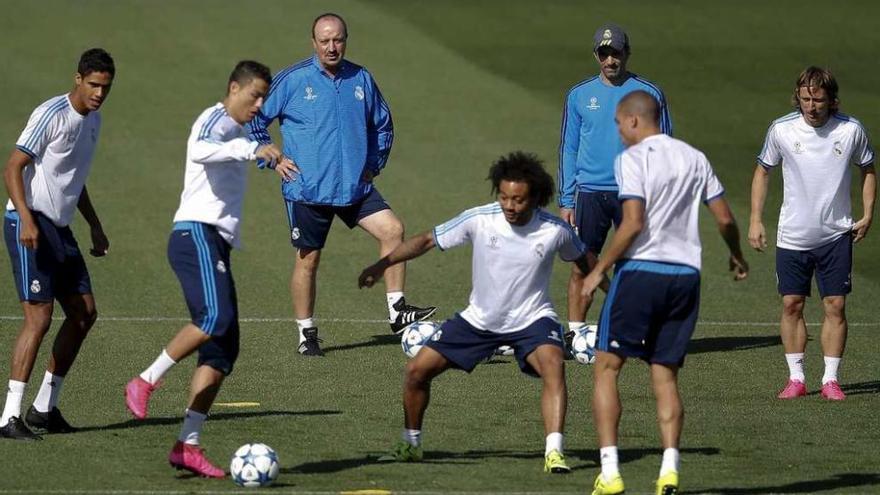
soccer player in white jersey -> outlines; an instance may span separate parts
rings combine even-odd
[[[230,374],[239,352],[239,331],[237,297],[230,262],[230,249],[240,247],[240,222],[249,161],[259,158],[269,161],[279,161],[283,156],[274,144],[262,145],[248,138],[244,125],[254,117],[263,103],[272,79],[269,69],[257,61],[240,61],[229,76],[226,98],[202,112],[193,125],[187,146],[187,159],[183,191],[168,246],[169,261],[179,280],[191,315],[191,322],[183,327],[149,367],[128,383],[125,389],[126,405],[136,419],[145,419],[150,396],[160,384],[160,379],[173,365],[198,350],[198,362],[192,377],[188,404],[180,434],[168,457],[170,465],[205,477],[220,478],[225,476],[224,470],[211,464],[200,448],[200,432],[225,376]]]
[[[553,195],[553,180],[536,156],[516,151],[496,161],[490,169],[489,177],[498,201],[465,211],[453,219],[408,240],[361,273],[358,286],[373,286],[389,266],[418,257],[435,247],[444,250],[468,243],[473,244],[472,287],[468,307],[444,323],[435,335],[406,366],[403,398],[405,419],[402,439],[391,453],[378,460],[408,462],[422,460],[421,433],[423,416],[428,405],[432,379],[451,367],[470,372],[502,345],[512,346],[522,372],[542,379],[543,390],[541,402],[546,438],[544,472],[565,473],[570,472],[563,455],[563,431],[567,399],[564,371],[562,329],[549,297],[549,282],[555,254],[586,269],[586,249],[569,224],[543,210]]]
[[[698,221],[700,203],[705,203],[717,222],[721,235],[730,251],[729,265],[737,281],[747,277],[748,266],[741,253],[738,227],[723,195],[724,191],[704,154],[685,143],[661,133],[660,110],[656,99],[646,91],[634,91],[620,101],[615,118],[621,138],[628,147],[616,160],[615,173],[623,209],[622,220],[605,254],[585,280],[583,296],[591,298],[610,267],[615,264],[615,274],[600,315],[594,376],[593,412],[600,447],[601,471],[594,483],[594,495],[623,494],[625,487],[619,470],[617,452],[621,408],[617,379],[627,358],[638,357],[649,363],[662,445],[664,450],[656,491],[658,495],[670,495],[678,492],[679,441],[683,423],[683,410],[676,380],[698,317],[700,289],[701,250]]]
[[[811,296],[811,282],[814,272],[824,311],[821,340],[825,366],[820,395],[827,400],[845,400],[845,395],[838,382],[838,370],[846,343],[847,323],[845,311],[846,295],[851,292],[852,246],[865,237],[871,225],[877,184],[874,166],[874,154],[864,127],[855,118],[839,113],[838,83],[827,69],[808,66],[797,79],[793,99],[796,111],[774,121],[769,128],[752,181],[749,245],[761,252],[767,245],[762,216],[771,170],[781,165],[783,176],[783,199],[777,231],[776,268],[778,293],[782,296],[781,336],[789,372],[789,380],[777,398],[791,399],[807,395],[803,362],[808,338],[803,311],[807,296]],[[863,209],[862,218],[854,222],[851,213],[851,164],[860,170]]]
[[[4,237],[12,264],[12,271],[24,315],[24,320],[13,348],[6,401],[0,421],[0,438],[33,440],[42,438],[32,430],[48,433],[67,433],[75,430],[63,417],[57,406],[63,382],[97,316],[89,275],[82,255],[69,226],[77,208],[89,225],[92,243],[91,254],[97,257],[107,254],[109,243],[85,186],[101,124],[99,109],[109,94],[115,73],[114,59],[103,49],[93,48],[81,54],[71,92],[48,99],[34,110],[5,167],[4,178],[9,197],[4,220]],[[30,427],[21,419],[21,402],[41,344],[51,325],[55,299],[66,315],[56,337],[46,372],[34,402],[24,418]]]

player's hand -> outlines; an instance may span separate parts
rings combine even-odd
[[[387,266],[388,265],[380,261],[364,269],[358,279],[358,287],[363,288],[365,287],[370,288],[381,279]]]
[[[276,172],[280,175],[285,182],[296,181],[296,177],[300,174],[300,170],[296,164],[288,157],[282,157],[275,167]]]
[[[729,259],[729,270],[734,273],[734,281],[739,281],[743,280],[748,277],[749,265],[741,254],[739,255],[731,255]]]
[[[854,224],[852,228],[853,238],[853,242],[857,243],[863,239],[866,235],[871,225],[872,221],[871,217],[864,217]]]
[[[262,159],[269,162],[276,162],[282,159],[283,155],[279,148],[274,144],[268,144],[264,145],[260,145],[255,151],[256,158]]]
[[[587,299],[591,303],[596,290],[603,282],[606,278],[604,273],[595,269],[590,272],[584,280],[582,287],[581,296]]]
[[[19,216],[19,222],[20,229],[19,242],[26,248],[36,250],[38,245],[39,229],[32,217],[27,219],[22,216]]]
[[[750,223],[748,237],[749,243],[756,251],[763,252],[767,245],[766,240],[765,229],[762,222],[753,222]]]
[[[101,226],[91,228],[91,237],[93,246],[90,250],[90,254],[95,257],[100,257],[105,256],[108,252],[110,243]]]
[[[560,218],[567,223],[573,227],[575,227],[575,220],[574,209],[570,208],[566,208],[562,207],[564,208],[560,208]]]

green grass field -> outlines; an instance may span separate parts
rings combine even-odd
[[[78,54],[92,46],[105,46],[117,61],[117,82],[103,110],[104,126],[88,187],[112,243],[108,258],[88,260],[101,316],[65,385],[60,408],[83,432],[32,444],[0,442],[0,493],[211,493],[237,490],[232,482],[177,477],[164,460],[178,432],[192,360],[173,369],[151,403],[151,418],[138,424],[129,419],[122,397],[123,384],[149,363],[188,316],[176,281],[165,259],[165,244],[182,185],[185,139],[198,112],[223,97],[226,77],[237,59],[255,58],[278,70],[311,54],[307,31],[314,16],[330,9],[344,15],[351,29],[347,57],[371,69],[394,113],[396,136],[391,161],[377,184],[413,233],[427,229],[468,207],[491,201],[485,175],[490,160],[515,148],[537,152],[555,173],[561,105],[567,88],[597,71],[590,54],[592,31],[611,19],[627,27],[634,45],[630,69],[660,84],[670,103],[676,135],[707,152],[744,229],[748,221],[748,185],[768,123],[791,109],[788,100],[795,77],[806,64],[828,65],[839,77],[843,110],[858,117],[875,137],[880,133],[880,71],[875,64],[880,6],[872,2],[670,2],[460,1],[143,2],[107,1],[0,2],[0,56],[6,70],[0,81],[2,153],[8,153],[35,105],[70,88]],[[586,493],[599,469],[590,409],[591,369],[569,364],[570,395],[566,442],[574,474],[566,477],[542,475],[543,432],[539,411],[539,382],[522,377],[510,360],[496,359],[469,375],[452,371],[437,380],[424,431],[426,462],[416,465],[377,465],[373,459],[397,440],[402,422],[400,387],[405,355],[387,329],[382,290],[358,291],[355,277],[376,255],[375,244],[363,233],[335,227],[323,256],[316,312],[327,352],[324,360],[297,357],[288,288],[292,257],[276,174],[253,170],[244,220],[245,250],[232,255],[244,321],[241,357],[217,402],[259,402],[259,407],[217,406],[202,435],[210,458],[223,465],[241,443],[261,440],[278,450],[283,470],[272,494],[382,489],[400,493]],[[773,397],[787,376],[776,324],[781,303],[775,292],[773,252],[747,255],[753,270],[747,282],[734,285],[726,271],[725,252],[711,222],[705,222],[702,315],[681,380],[686,409],[682,464],[683,493],[880,493],[880,400],[874,304],[880,297],[880,233],[874,231],[855,251],[854,293],[849,299],[850,338],[841,376],[847,402],[827,404],[815,393],[821,374],[817,301],[809,300],[808,398],[783,404]],[[646,367],[633,361],[622,375],[621,467],[630,493],[650,493],[661,458]],[[407,296],[413,303],[438,305],[440,319],[465,306],[470,286],[469,249],[427,255],[409,265]],[[6,260],[0,269],[0,348],[9,349],[18,330],[20,311]],[[772,240],[781,197],[781,173],[773,176],[764,219]],[[554,276],[553,296],[562,313],[568,269],[560,263]],[[48,355],[41,353],[24,402],[26,408],[37,391]],[[8,375],[8,349],[0,361],[0,381]],[[89,239],[80,219],[74,226],[82,245]]]

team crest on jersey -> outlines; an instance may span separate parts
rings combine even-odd
[[[40,293],[41,289],[41,286],[39,280],[35,279],[31,282],[30,288],[30,292],[36,294]]]
[[[537,258],[543,259],[543,258],[545,254],[545,248],[543,244],[544,243],[538,243],[535,247],[534,252]]]
[[[363,100],[365,96],[364,90],[361,86],[357,85],[356,87],[355,85],[354,95],[357,100]]]
[[[794,144],[794,150],[793,148],[794,153],[799,154],[803,153],[804,149],[802,143],[798,141],[797,140]]]
[[[227,268],[223,260],[218,260],[216,267],[217,271],[221,273],[226,273],[227,269]]]
[[[300,230],[297,228],[293,228],[291,231],[291,239],[294,240],[294,241],[299,239],[300,237]]]
[[[74,143],[76,140],[77,136],[75,133],[71,132],[65,136],[66,143]]]
[[[843,152],[842,145],[840,141],[836,141],[833,145],[833,151],[835,155],[840,156],[844,153]]]
[[[589,110],[596,110],[600,108],[600,105],[598,105],[598,98],[594,96],[590,98],[590,103],[586,108]]]
[[[492,235],[489,239],[489,245],[488,247],[492,249],[497,249],[500,247],[499,244],[499,240],[497,236]]]
[[[307,86],[305,89],[305,93],[306,93],[304,97],[305,100],[310,101],[314,100],[318,97],[317,92],[316,94],[311,86]]]

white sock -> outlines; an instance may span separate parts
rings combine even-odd
[[[386,298],[389,314],[389,320],[392,322],[396,320],[398,313],[393,307],[400,299],[404,297],[403,291],[397,291],[393,292],[386,292]]]
[[[315,325],[312,316],[304,319],[297,319],[296,322],[298,328],[299,334],[299,343],[305,342],[305,337],[303,334],[303,329],[315,327]]]
[[[617,446],[600,447],[600,455],[601,467],[603,478],[607,481],[609,481],[619,474],[618,455],[618,451]]]
[[[559,432],[554,432],[547,435],[545,441],[545,456],[551,452],[551,451],[555,450],[561,453],[563,452],[563,440],[564,442],[563,434]]]
[[[65,377],[57,376],[46,370],[43,381],[33,404],[34,408],[39,412],[44,413],[50,411],[57,406],[59,394]]]
[[[587,326],[585,321],[569,321],[568,323],[568,327],[570,332],[576,332],[579,330],[583,329]]]
[[[836,357],[824,356],[825,369],[824,374],[822,380],[822,385],[824,385],[830,381],[838,381],[838,369],[842,358]]]
[[[804,365],[804,353],[786,353],[785,356],[789,369],[790,376],[790,380],[796,380],[801,382],[805,382]]]
[[[21,403],[25,390],[26,382],[17,381],[15,380],[9,380],[6,400],[2,416],[0,419],[0,427],[5,426],[11,417],[21,417]]]
[[[417,429],[408,429],[404,428],[402,432],[402,439],[411,445],[416,447],[420,446],[421,442],[421,430]]]
[[[199,445],[199,438],[200,432],[204,423],[207,418],[206,414],[201,413],[188,409],[186,409],[184,420],[178,440],[190,445]]]
[[[164,349],[157,358],[145,371],[140,374],[140,377],[152,385],[155,385],[170,368],[177,363],[168,355],[166,350]]]
[[[674,448],[664,449],[660,471],[660,475],[661,477],[671,471],[679,472],[679,466],[680,454],[678,449]]]

